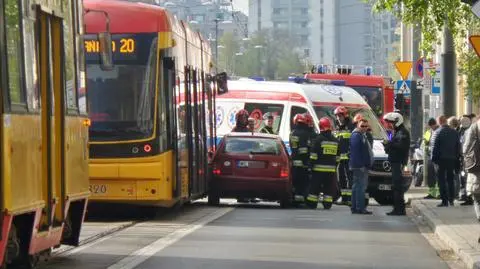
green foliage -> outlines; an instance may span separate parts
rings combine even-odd
[[[461,0],[373,0],[375,12],[388,11],[393,13],[405,23],[411,25],[420,23],[422,27],[422,37],[421,48],[426,56],[430,58],[435,51],[435,45],[439,43],[442,31],[444,26],[448,26],[454,36],[461,36],[465,37],[467,33],[467,28],[471,21],[471,7],[461,2]],[[371,3],[372,1],[365,0]]]
[[[480,33],[480,19],[471,12],[471,7],[460,0],[363,0],[366,2],[373,2],[375,12],[388,11],[393,12],[402,22],[412,25],[420,22],[422,29],[422,35],[421,48],[427,58],[431,58],[435,51],[436,44],[440,44],[442,31],[446,25],[450,30],[454,38],[458,58],[459,74],[467,76],[467,87],[471,90],[473,99],[476,101],[480,100],[480,65],[480,61],[478,57],[466,43],[469,33]]]
[[[218,63],[219,69],[228,73],[243,77],[256,76],[263,76],[270,80],[277,79],[287,79],[288,75],[294,73],[300,73],[304,71],[304,66],[298,54],[295,50],[296,44],[287,32],[283,32],[268,30],[264,30],[255,34],[248,40],[238,40],[231,34],[227,33],[219,40],[219,54]]]

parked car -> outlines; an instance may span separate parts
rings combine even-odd
[[[291,201],[292,193],[291,162],[287,149],[280,136],[267,134],[255,133],[231,133],[224,136],[218,147],[212,161],[212,175],[209,186],[208,201],[210,205],[218,205],[220,202],[220,198],[235,198],[240,199],[259,198],[263,200],[275,201],[279,201],[282,208],[288,207]]]

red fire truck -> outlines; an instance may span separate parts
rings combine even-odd
[[[392,79],[388,77],[372,75],[371,67],[364,67],[364,74],[352,74],[353,66],[335,66],[333,67],[325,65],[319,65],[312,68],[311,73],[305,74],[305,78],[312,80],[318,79],[333,80],[340,80],[345,81],[345,85],[354,89],[365,99],[372,109],[380,119],[386,113],[394,111],[394,88]]]

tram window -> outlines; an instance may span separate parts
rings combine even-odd
[[[8,76],[9,86],[9,93],[11,104],[25,104],[25,95],[22,83],[22,42],[20,28],[20,14],[21,8],[20,8],[17,0],[7,0],[5,4],[6,25],[7,51]]]
[[[38,64],[35,46],[35,30],[34,20],[28,18],[24,18],[23,23],[24,52],[25,54],[24,61],[25,59],[25,77],[26,95],[28,110],[34,112],[39,111],[40,107],[40,90],[38,77],[38,68]]]
[[[70,111],[77,111],[77,97],[75,81],[75,66],[74,59],[75,61],[74,52],[75,54],[74,32],[69,30],[73,24],[72,10],[68,8],[68,1],[64,1],[64,9],[65,11],[63,23],[64,51],[65,67],[64,72],[66,85],[65,86],[65,96],[67,108]]]

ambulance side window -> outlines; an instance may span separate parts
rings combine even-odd
[[[296,114],[302,114],[307,112],[307,109],[306,109],[302,107],[297,106],[293,106],[291,107],[290,122],[290,128],[291,130],[294,125],[293,120]]]

